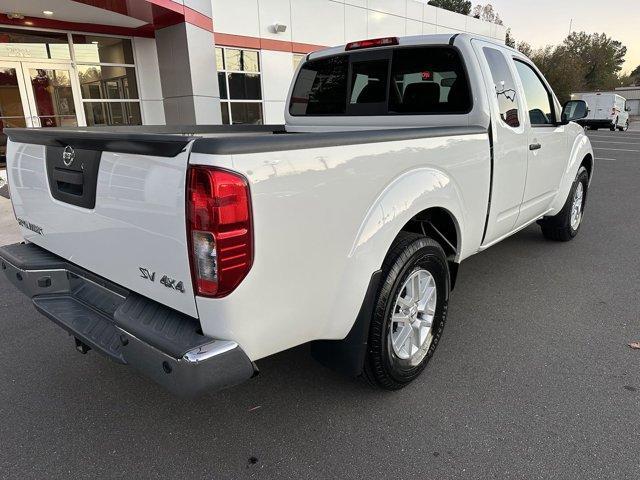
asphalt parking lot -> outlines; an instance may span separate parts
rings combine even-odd
[[[401,392],[384,393],[325,369],[310,359],[306,345],[260,361],[261,375],[238,387],[194,400],[175,399],[150,382],[94,354],[80,356],[73,348],[71,338],[36,311],[4,278],[0,279],[0,477],[9,479],[76,478],[258,478],[583,479],[628,479],[640,476],[640,352],[627,345],[640,337],[640,135],[640,129],[623,133],[603,131],[589,133],[596,149],[597,164],[581,232],[575,241],[564,244],[545,241],[535,225],[462,264],[442,343],[422,378]]]

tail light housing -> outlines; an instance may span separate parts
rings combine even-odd
[[[242,176],[226,170],[204,166],[193,166],[188,169],[187,190],[187,233],[194,290],[198,296],[215,297],[224,297],[233,291],[241,282],[250,270],[253,260],[253,243],[252,220],[249,185],[246,179]]]

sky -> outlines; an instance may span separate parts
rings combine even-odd
[[[519,41],[525,41],[536,47],[559,43],[568,35],[572,18],[573,20],[573,31],[585,31],[589,33],[604,33],[623,43],[628,50],[622,72],[628,73],[640,64],[640,0],[619,0],[615,1],[597,0],[477,0],[472,3],[491,3],[507,27],[511,27],[513,36]]]

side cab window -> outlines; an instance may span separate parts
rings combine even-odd
[[[553,96],[544,83],[536,71],[527,63],[518,59],[514,59],[517,71],[521,81],[526,102],[530,121],[532,127],[549,126],[555,126],[556,122],[556,114],[554,106]]]

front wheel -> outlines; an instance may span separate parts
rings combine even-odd
[[[402,232],[392,246],[383,264],[381,284],[377,297],[368,340],[368,350],[364,368],[365,377],[374,385],[387,390],[398,390],[416,379],[424,369],[435,350],[441,337],[446,320],[450,289],[449,269],[445,253],[440,245],[433,239],[412,233]]]
[[[541,227],[543,235],[549,240],[560,241],[571,241],[578,233],[582,223],[587,197],[587,191],[589,183],[589,176],[587,170],[581,166],[573,184],[566,202],[561,211],[556,215],[552,217],[546,217],[538,222]]]
[[[625,124],[623,126],[619,126],[618,129],[622,132],[626,132],[629,128],[629,121],[627,120]]]

